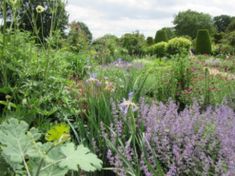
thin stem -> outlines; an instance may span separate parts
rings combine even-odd
[[[41,169],[41,171],[46,169],[58,163],[59,163],[65,159],[64,157],[63,159],[57,160],[57,161],[53,163],[48,165]],[[39,176],[38,174],[37,176]]]
[[[17,142],[18,146],[20,150],[20,153],[22,157],[24,165],[25,168],[28,176],[31,176],[29,169],[24,157],[24,154],[21,152],[22,150],[21,146],[17,140]]]
[[[71,123],[70,122],[68,118],[66,116],[65,119],[71,128],[75,136],[78,143],[80,142],[79,137],[75,129]]]
[[[39,176],[41,170],[44,160],[44,158],[41,159],[41,160],[38,168],[35,176]],[[47,154],[56,146],[52,145],[54,146],[50,147],[46,153]],[[43,169],[42,168],[42,170],[43,170]]]

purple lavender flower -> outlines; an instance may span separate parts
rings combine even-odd
[[[158,170],[159,164],[165,167],[163,169],[165,172],[166,176],[189,175],[204,175],[227,176],[231,176],[235,175],[235,114],[232,109],[224,105],[216,107],[210,107],[205,111],[201,111],[199,104],[195,103],[178,114],[178,106],[172,100],[165,104],[154,102],[151,104],[146,104],[142,98],[139,107],[138,119],[135,121],[137,127],[141,127],[138,136],[141,136],[142,146],[141,150],[136,153],[127,139],[130,134],[123,129],[128,128],[126,115],[133,102],[130,94],[128,100],[123,101],[119,106],[121,114],[116,112],[117,108],[113,106],[114,121],[110,126],[110,133],[108,136],[115,146],[117,152],[107,153],[107,157],[111,165],[115,167],[115,173],[118,175],[125,175],[128,167],[126,161],[134,168],[138,167],[145,176],[152,176],[157,173],[152,173],[149,169],[154,170]],[[141,161],[136,162],[135,158],[139,158]],[[122,141],[122,146],[118,141]]]
[[[211,108],[213,107],[208,108],[205,112],[200,112],[200,107],[196,103],[192,106],[187,108],[181,113],[177,112],[178,108],[176,104],[172,101],[167,104],[158,103],[154,103],[151,105],[146,105],[143,100],[140,106],[140,117],[145,126],[145,136],[146,144],[148,143],[154,152],[152,155],[156,153],[158,158],[164,165],[168,166],[168,171],[167,175],[199,175],[206,175],[210,172],[214,173],[214,175],[223,175],[229,173],[231,175],[235,175],[235,114],[233,110],[223,105],[219,107]]]

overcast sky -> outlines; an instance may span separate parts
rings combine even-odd
[[[175,15],[180,11],[190,9],[211,14],[213,16],[224,14],[235,16],[235,0],[68,0],[67,10],[70,15],[70,21],[76,20],[81,21],[87,24],[93,34],[94,38],[100,37],[107,33],[112,34],[119,36],[127,32],[133,32],[138,30],[147,36],[154,36],[156,31],[161,28],[171,26]]]

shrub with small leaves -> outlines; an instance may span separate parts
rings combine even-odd
[[[167,53],[171,55],[181,54],[185,52],[187,52],[188,53],[190,48],[192,44],[192,42],[188,39],[181,37],[178,37],[174,38],[170,40],[169,40],[167,48]]]
[[[154,45],[149,48],[149,51],[151,55],[156,55],[158,57],[162,57],[166,55],[167,43],[165,42],[160,42]]]

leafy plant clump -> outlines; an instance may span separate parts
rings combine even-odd
[[[73,143],[68,140],[68,127],[63,124],[57,126],[50,130],[46,137],[47,141],[52,141],[55,143],[49,142],[44,143],[40,142],[42,135],[36,128],[29,129],[29,126],[26,122],[15,119],[10,119],[0,124],[0,133],[1,155],[9,166],[15,174],[33,176],[43,176],[54,175],[63,176],[70,171],[79,171],[80,169],[88,172],[102,169],[102,161],[98,159],[96,155],[90,152],[90,150],[82,145],[77,146]],[[7,169],[4,167],[3,171]]]
[[[156,55],[157,57],[161,57],[166,56],[167,42],[159,42],[159,43],[152,45],[149,49],[149,53],[152,55]]]
[[[190,40],[183,37],[178,37],[174,38],[170,40],[169,40],[167,48],[167,53],[171,55],[182,54],[186,52],[187,53],[188,53],[190,48],[192,44],[192,42]]]

